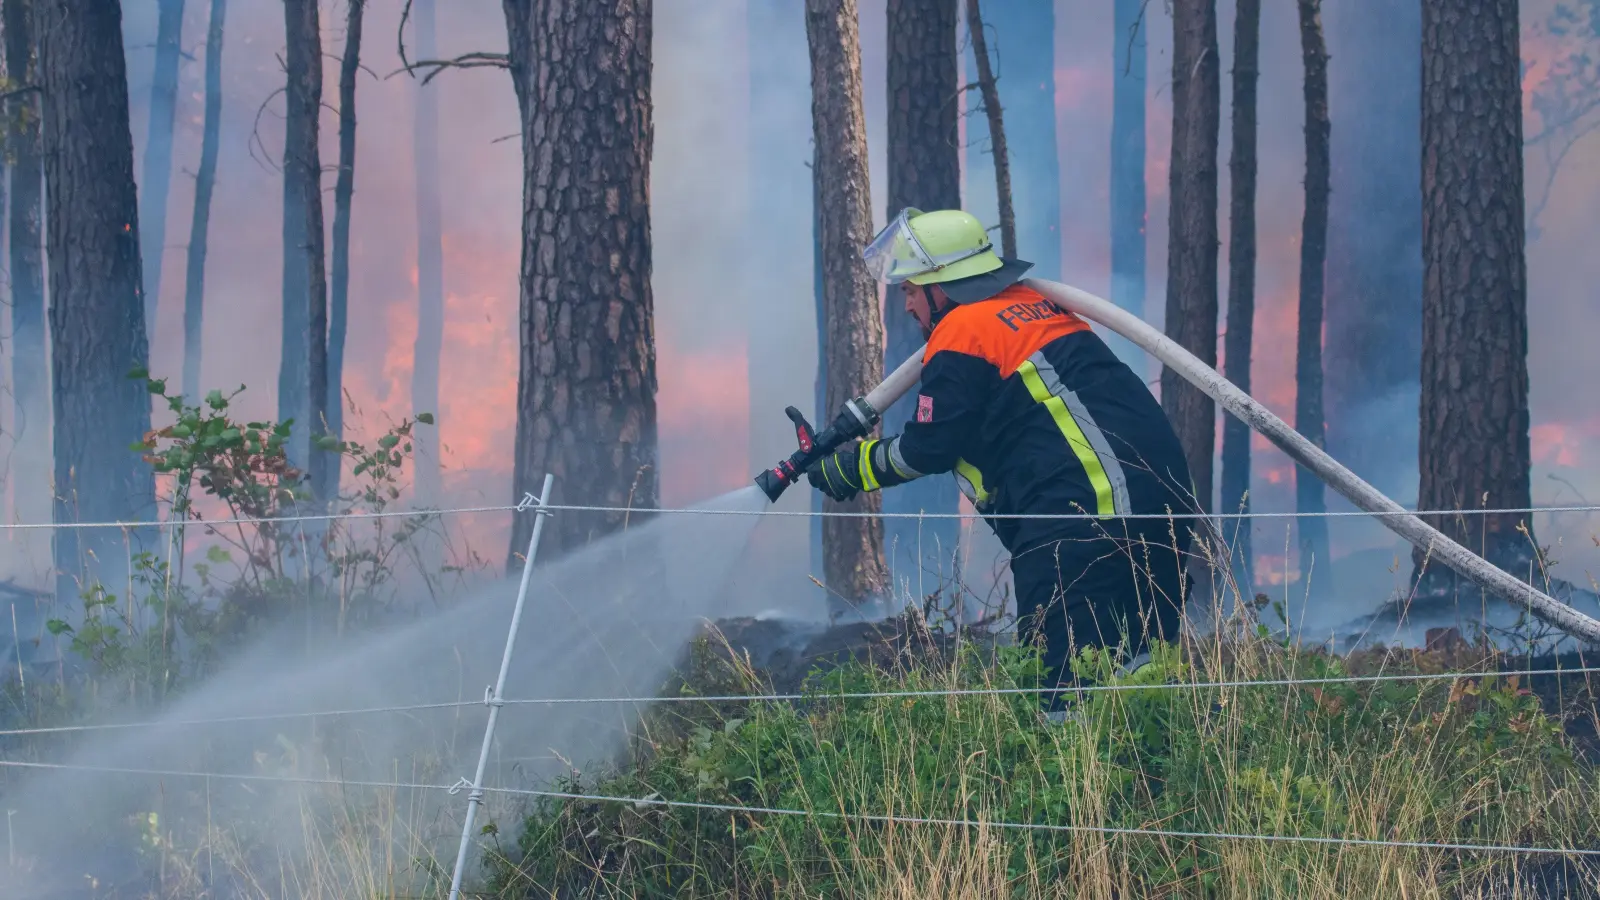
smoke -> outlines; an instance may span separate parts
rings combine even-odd
[[[7,793],[19,858],[31,859],[32,880],[11,887],[39,897],[46,879],[62,873],[115,877],[95,848],[96,834],[117,833],[128,816],[160,809],[181,834],[195,836],[193,799],[249,797],[243,808],[219,801],[212,809],[215,829],[252,836],[254,859],[297,858],[305,852],[307,822],[326,818],[328,802],[362,805],[361,787],[312,797],[290,785],[148,777],[91,771],[96,767],[450,784],[473,771],[486,714],[475,702],[495,679],[517,585],[495,584],[428,618],[339,645],[308,661],[289,649],[304,635],[275,634],[163,713],[152,728],[91,733],[45,759],[75,767],[70,771],[21,772],[21,784]],[[664,516],[534,571],[506,699],[653,696],[703,617],[763,612],[804,618],[804,613],[742,561],[758,519],[741,514]],[[602,763],[617,752],[643,704],[507,705],[499,719],[490,787],[543,787],[552,776]],[[460,708],[218,725],[180,724],[209,718],[468,701]],[[749,513],[765,507],[765,498],[751,486],[696,506],[719,513]],[[434,792],[423,798],[438,823],[429,834],[447,837],[465,799]]]

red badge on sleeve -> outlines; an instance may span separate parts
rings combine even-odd
[[[916,417],[917,423],[928,423],[932,421],[933,417],[933,401],[931,397],[919,394]]]

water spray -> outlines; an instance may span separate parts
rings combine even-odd
[[[1216,401],[1359,508],[1372,514],[1393,532],[1484,589],[1515,604],[1574,637],[1600,645],[1600,622],[1510,575],[1436,529],[1353,473],[1215,370],[1142,319],[1104,299],[1074,287],[1040,278],[1025,278],[1020,281],[1062,309],[1095,322],[1132,341]],[[865,436],[877,423],[880,413],[910,390],[920,378],[924,348],[920,348],[865,397],[849,401],[829,429],[815,436],[801,414],[792,406],[785,411],[796,424],[800,450],[755,478],[756,482],[773,502],[810,466],[849,440]]]

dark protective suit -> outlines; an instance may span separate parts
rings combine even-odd
[[[1194,514],[1190,475],[1180,444],[1164,413],[1144,382],[1078,317],[1063,311],[1033,290],[1018,283],[988,299],[951,308],[937,321],[926,349],[915,416],[899,437],[869,446],[884,486],[935,473],[953,472],[963,492],[983,515],[1078,515],[1074,518],[986,519],[1010,554],[1023,639],[1045,638],[1045,660],[1059,676],[1068,654],[1083,646],[1123,646],[1130,658],[1144,651],[1147,636],[1176,640],[1183,592],[1182,560],[1189,550],[1191,519],[1165,516]],[[1161,515],[1152,519],[1112,518],[1130,513]]]

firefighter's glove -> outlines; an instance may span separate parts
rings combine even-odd
[[[916,475],[899,471],[892,459],[891,447],[896,439],[886,441],[872,440],[856,443],[838,450],[806,470],[808,479],[812,486],[837,501],[846,502],[862,491],[871,492],[911,480]]]

